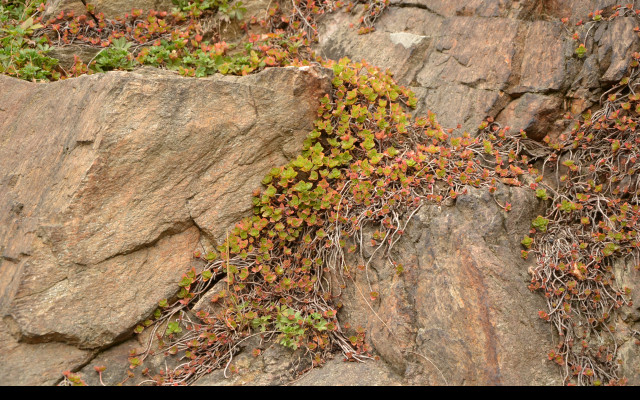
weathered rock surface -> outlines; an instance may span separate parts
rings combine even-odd
[[[376,259],[366,271],[358,271],[354,281],[346,285],[340,317],[354,327],[364,327],[373,346],[387,363],[412,384],[448,385],[560,385],[559,376],[546,362],[546,352],[553,347],[551,333],[547,324],[537,317],[537,311],[545,306],[543,299],[533,296],[526,287],[530,277],[527,270],[534,262],[521,259],[519,241],[526,232],[540,204],[526,189],[510,189],[502,187],[494,196],[486,190],[470,190],[467,195],[460,196],[453,207],[424,206],[410,222],[403,237],[392,251],[392,258],[403,267],[399,274],[394,266]],[[493,197],[502,204],[512,203],[512,211],[507,213],[500,209]],[[372,303],[368,295],[372,290],[380,293],[379,299]],[[371,251],[368,245],[364,250],[366,257]],[[363,263],[353,259],[355,265]]]
[[[350,362],[346,362],[338,358],[329,361],[320,368],[315,368],[293,384],[296,386],[392,386],[407,385],[407,381],[397,374],[386,364],[382,361],[369,361],[362,363]]]
[[[1,315],[12,330],[15,346],[44,359],[69,346],[90,350],[105,347],[126,337],[134,325],[153,311],[158,300],[174,295],[181,274],[195,265],[191,253],[212,247],[238,219],[251,212],[250,196],[270,167],[285,163],[300,147],[315,118],[319,98],[329,90],[330,80],[325,71],[306,68],[279,68],[248,77],[214,77],[196,80],[153,69],[93,75],[49,84],[33,84],[0,75],[0,161],[0,262]],[[9,384],[15,370],[8,369],[11,363],[1,363],[0,382]],[[36,375],[14,383],[39,384],[50,380]],[[69,350],[71,360],[63,370],[77,366],[79,357]],[[36,351],[48,347],[54,347],[53,353]]]
[[[16,332],[12,332],[8,324],[0,320],[0,351],[3,355],[0,370],[0,382],[3,386],[26,385],[55,385],[61,378],[62,372],[76,366],[84,364],[93,357],[93,352],[79,349],[73,346],[62,343],[48,343],[30,344],[20,343],[16,336]]]

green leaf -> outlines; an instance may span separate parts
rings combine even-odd
[[[184,277],[179,284],[179,286],[184,287],[186,287],[192,284],[192,279],[188,277]]]
[[[493,154],[493,148],[491,142],[487,140],[483,140],[483,144],[485,152],[485,153],[489,154]]]
[[[295,190],[303,193],[309,191],[313,186],[313,184],[302,181],[301,181],[292,188]]]
[[[607,243],[602,251],[605,256],[609,256],[613,254],[616,251],[620,249],[620,246],[614,243]]]
[[[616,139],[617,140],[613,140],[611,147],[612,147],[612,151],[615,152],[620,148],[620,141]]]
[[[298,175],[297,174],[293,168],[290,167],[286,169],[281,173],[282,178],[289,180],[294,178]]]
[[[363,145],[366,150],[371,150],[374,146],[375,148],[375,143],[373,139],[371,138],[367,138],[363,143]]]
[[[576,209],[576,207],[575,203],[565,200],[563,200],[560,207],[560,210],[566,212],[571,212]]]
[[[180,333],[182,332],[182,328],[180,327],[178,322],[169,322],[167,326],[167,329],[166,334],[169,335],[175,333]]]
[[[274,197],[276,194],[277,193],[275,187],[271,185],[270,184],[266,190],[265,190],[264,194],[269,197]]]
[[[546,232],[549,220],[541,216],[538,216],[537,218],[532,221],[532,226],[542,232]]]

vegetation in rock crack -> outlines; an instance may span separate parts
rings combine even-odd
[[[274,3],[262,19],[242,20],[246,10],[240,2],[220,0],[176,1],[173,12],[134,10],[120,19],[108,19],[89,3],[88,16],[63,13],[43,22],[44,1],[1,1],[0,6],[0,73],[35,81],[64,79],[85,74],[147,65],[179,71],[184,76],[204,76],[216,73],[245,75],[271,66],[309,66],[316,63],[333,70],[333,92],[321,99],[314,130],[307,136],[301,154],[287,165],[273,168],[253,196],[254,215],[239,222],[216,251],[194,255],[206,261],[203,271],[184,274],[176,301],[161,300],[155,314],[134,329],[137,334],[149,329],[164,353],[182,355],[183,364],[153,376],[144,369],[148,384],[188,384],[214,369],[228,370],[240,345],[256,335],[295,350],[302,349],[308,361],[306,369],[320,365],[337,350],[348,360],[359,361],[373,357],[362,330],[340,325],[340,290],[350,284],[355,268],[367,272],[373,258],[386,260],[390,268],[402,268],[389,256],[411,217],[426,203],[451,204],[470,187],[484,187],[493,192],[501,184],[530,187],[549,208],[531,222],[531,231],[522,240],[522,256],[537,258],[529,289],[543,293],[549,309],[540,311],[540,317],[553,324],[558,334],[558,346],[550,350],[549,359],[561,366],[566,384],[620,384],[626,382],[618,373],[617,340],[612,321],[618,307],[630,304],[627,289],[617,287],[614,271],[617,264],[640,265],[638,228],[638,137],[636,130],[640,117],[640,94],[635,92],[640,54],[635,53],[628,75],[602,96],[602,109],[587,112],[574,121],[573,129],[556,140],[547,136],[542,145],[487,118],[475,135],[442,128],[433,114],[415,119],[407,113],[417,102],[412,92],[396,84],[391,75],[363,62],[320,60],[308,48],[316,38],[315,16],[342,8],[351,12],[356,3],[301,1]],[[51,48],[76,44],[96,48],[95,57],[85,62],[76,56],[74,65],[66,71],[49,53]],[[584,38],[575,33],[577,59],[590,52],[585,44],[593,26],[615,17],[639,14],[631,5],[617,7],[609,18],[596,11],[589,22],[577,24],[586,30]],[[388,2],[372,0],[362,6],[359,33],[368,33]],[[237,23],[247,32],[247,40],[232,45],[223,41],[219,23]],[[191,306],[215,285],[218,289],[212,300],[220,312],[190,312]],[[364,226],[375,227],[372,243],[376,250],[367,258],[362,252]],[[130,370],[141,368],[152,344],[143,353],[130,355]],[[84,385],[82,378],[67,370],[62,384]],[[372,302],[380,295],[371,288],[361,296]],[[359,265],[348,265],[347,254],[359,255]],[[498,203],[507,213],[512,205]],[[95,368],[101,377],[105,367]]]
[[[339,349],[347,360],[362,360],[372,357],[361,333],[350,334],[336,318],[340,307],[338,292],[349,283],[355,268],[367,271],[373,258],[385,258],[393,266],[389,251],[400,238],[410,217],[426,202],[447,203],[464,193],[468,186],[495,188],[501,181],[519,185],[518,175],[525,173],[513,164],[511,168],[500,168],[494,157],[507,159],[510,152],[514,154],[520,138],[505,131],[473,138],[468,134],[451,139],[432,114],[427,118],[412,119],[402,107],[415,105],[415,99],[410,91],[395,84],[390,75],[366,64],[343,59],[338,62],[325,62],[335,72],[333,93],[323,98],[316,126],[305,141],[302,154],[285,166],[273,168],[263,181],[266,188],[254,194],[254,217],[243,219],[216,252],[195,255],[209,261],[203,273],[190,272],[184,276],[177,302],[171,304],[163,301],[154,321],[149,321],[154,335],[169,352],[184,352],[186,362],[175,369],[151,380],[159,384],[190,383],[214,369],[227,368],[240,343],[256,334],[294,349],[303,348],[310,361],[310,367],[321,365],[330,354]],[[346,245],[349,239],[362,244],[364,225],[376,226],[371,244],[377,248],[369,258],[362,256],[362,265],[347,265],[346,253],[358,252],[359,245]],[[224,288],[211,300],[222,305],[220,312],[212,314],[202,311],[193,316],[188,313],[190,305],[217,282],[223,282]],[[379,294],[372,290],[362,294],[369,301],[375,300]],[[185,329],[184,335],[176,335],[176,319]],[[511,139],[511,145],[498,145],[498,139]],[[495,142],[495,150],[486,151]],[[135,357],[144,360],[146,353]]]
[[[315,16],[341,8],[350,12],[356,3],[345,4],[341,1],[320,2],[296,0],[289,2],[274,2],[261,19],[254,16],[242,22],[246,9],[240,1],[216,0],[174,0],[175,7],[172,12],[134,9],[120,18],[108,19],[92,3],[87,3],[87,14],[78,15],[63,11],[44,22],[42,14],[45,10],[45,0],[3,0],[0,6],[0,73],[32,81],[42,81],[64,79],[81,75],[118,69],[128,70],[141,65],[146,65],[178,71],[181,75],[202,77],[216,73],[245,75],[267,67],[281,65],[284,55],[271,47],[281,47],[294,58],[299,58],[298,49],[316,39]],[[367,33],[373,30],[373,24],[387,5],[388,0],[369,0],[364,2],[359,33]],[[50,53],[53,48],[63,48],[75,46],[84,50],[95,49],[95,56],[87,61],[76,55],[72,66],[63,66]],[[234,23],[248,36],[239,43],[229,44],[222,39],[223,27]]]
[[[523,258],[535,253],[538,265],[533,272],[530,289],[544,294],[549,308],[539,312],[540,317],[554,325],[559,338],[557,347],[549,351],[548,358],[562,367],[565,383],[582,385],[623,384],[626,380],[619,376],[618,340],[614,323],[616,310],[624,305],[631,306],[629,288],[621,288],[616,282],[616,267],[640,269],[640,238],[637,225],[640,214],[638,168],[640,138],[636,131],[640,118],[640,93],[636,93],[640,53],[634,53],[626,76],[601,96],[601,108],[593,112],[589,110],[573,120],[572,130],[555,140],[548,136],[543,139],[549,152],[542,160],[542,172],[531,186],[538,197],[549,204],[547,215],[536,218],[532,223],[531,236],[523,238]],[[585,57],[587,37],[596,25],[619,17],[632,16],[639,22],[640,10],[634,10],[632,4],[614,7],[610,17],[603,19],[601,10],[589,14],[590,22],[577,22],[586,32],[575,53],[578,58]],[[630,335],[640,340],[640,333],[631,329]],[[580,40],[581,35],[576,32],[573,40]]]

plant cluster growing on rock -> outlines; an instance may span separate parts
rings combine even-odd
[[[220,40],[219,31],[205,31],[201,20],[220,13],[226,22],[242,19],[243,4],[223,1],[177,1],[173,13],[135,10],[119,19],[110,20],[89,5],[89,15],[76,16],[63,13],[45,22],[38,17],[43,2],[2,2],[0,72],[30,80],[54,80],[90,73],[148,65],[175,70],[185,76],[205,76],[215,73],[244,75],[271,66],[326,67],[334,72],[332,93],[322,98],[315,127],[305,141],[301,154],[287,165],[273,168],[253,197],[254,215],[239,222],[216,251],[194,255],[207,262],[203,271],[185,273],[175,301],[161,300],[155,314],[134,329],[137,334],[149,329],[163,352],[182,355],[183,364],[148,378],[149,383],[170,385],[190,383],[215,369],[227,370],[241,343],[258,336],[304,352],[309,368],[322,364],[335,350],[354,362],[373,358],[362,331],[340,326],[340,291],[349,283],[355,268],[368,272],[372,259],[386,259],[389,266],[397,267],[390,255],[410,219],[424,203],[451,204],[470,187],[486,187],[493,193],[499,185],[527,185],[549,206],[546,213],[532,220],[530,233],[522,239],[522,257],[536,256],[530,290],[543,292],[549,307],[538,315],[553,324],[559,336],[558,347],[549,351],[549,359],[562,367],[566,383],[601,385],[625,383],[618,373],[617,345],[612,318],[619,307],[630,304],[627,289],[617,287],[614,266],[617,261],[640,265],[638,222],[638,143],[636,129],[640,119],[640,94],[634,92],[640,56],[636,53],[627,76],[604,95],[601,110],[583,113],[570,131],[556,140],[547,137],[542,145],[487,118],[475,135],[444,129],[433,115],[415,118],[408,113],[416,104],[415,94],[396,83],[390,74],[363,62],[321,60],[308,49],[316,34],[314,17],[344,6],[339,2],[293,1],[290,6],[276,3],[261,21],[254,17],[243,27],[258,26],[265,31],[259,35],[249,35],[245,43],[232,45]],[[88,63],[76,58],[73,67],[66,71],[46,55],[50,47],[74,44],[100,49]],[[388,2],[366,2],[359,33],[368,33]],[[190,310],[214,286],[221,288],[210,300],[219,306],[214,312]],[[375,226],[370,257],[362,254],[363,227]],[[130,355],[130,370],[140,367],[151,352],[151,343],[143,353]],[[348,265],[345,255],[360,251],[361,265]],[[637,14],[632,5],[615,8],[618,16]],[[584,39],[574,52],[579,59],[588,54]],[[66,372],[64,383],[82,384],[81,378]],[[359,293],[369,302],[380,295],[370,287],[369,293]],[[605,21],[598,11],[591,16],[593,24]],[[498,205],[509,212],[510,203]]]
[[[298,0],[281,6],[277,2],[266,12],[266,18],[260,19],[253,17],[240,26],[249,35],[243,43],[229,44],[221,38],[220,25],[215,26],[215,19],[224,24],[242,20],[246,11],[241,2],[221,0],[174,1],[175,7],[172,12],[135,9],[120,18],[110,20],[90,3],[86,5],[87,13],[79,15],[63,11],[44,21],[42,14],[45,9],[44,0],[12,2],[0,9],[0,28],[4,34],[0,38],[0,73],[36,81],[56,80],[96,72],[103,72],[116,69],[129,70],[142,64],[175,70],[186,76],[203,77],[214,73],[231,74],[247,74],[262,68],[279,65],[278,54],[267,54],[265,48],[277,44],[295,57],[298,49],[316,38],[315,16],[344,7],[349,12],[355,3],[346,6],[341,1],[321,3]],[[88,61],[76,56],[72,66],[63,66],[49,54],[52,48],[63,48],[68,46],[79,46],[84,49],[95,49],[96,55]],[[373,31],[374,22],[386,6],[386,2],[372,0],[365,4],[360,24],[362,33]],[[260,34],[251,33],[251,26],[266,28],[256,30]]]
[[[640,140],[636,132],[640,114],[640,95],[636,94],[631,83],[637,77],[640,54],[635,53],[630,74],[603,96],[603,108],[595,112],[588,111],[575,120],[571,132],[555,141],[545,137],[551,152],[544,160],[542,174],[550,178],[531,185],[541,199],[549,203],[549,211],[544,217],[540,216],[532,223],[531,238],[525,237],[522,244],[532,249],[522,253],[535,253],[539,266],[534,270],[530,289],[543,292],[547,300],[549,310],[540,312],[540,317],[552,323],[560,336],[558,347],[549,352],[549,358],[563,367],[566,381],[574,380],[581,384],[619,383],[617,372],[617,347],[613,315],[619,307],[632,305],[628,299],[629,289],[618,287],[614,270],[616,262],[640,268],[639,240],[637,223],[640,212],[638,200],[638,156]]]

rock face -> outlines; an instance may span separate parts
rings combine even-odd
[[[297,386],[393,386],[406,385],[406,381],[399,375],[394,372],[389,366],[382,362],[373,362],[355,363],[345,362],[340,359],[332,359],[320,368],[314,369],[302,378],[293,384]]]
[[[590,24],[575,27],[579,20],[587,21],[589,12],[605,8],[604,16],[611,15],[610,7],[620,2],[604,0],[505,1],[501,0],[393,0],[375,24],[376,32],[364,35],[357,34],[357,16],[342,12],[327,14],[321,21],[316,49],[323,57],[338,59],[346,56],[391,70],[400,83],[410,86],[419,98],[416,114],[423,115],[432,110],[444,126],[473,132],[487,115],[516,130],[525,129],[529,137],[540,141],[545,135],[558,136],[567,128],[561,117],[568,111],[576,115],[598,103],[602,93],[621,78],[628,69],[633,51],[640,51],[640,41],[633,29],[638,23],[632,18],[620,18],[597,25],[589,31]],[[356,274],[356,286],[347,285],[341,319],[365,327],[371,344],[406,382],[422,384],[547,385],[561,383],[554,367],[545,363],[546,351],[553,345],[549,327],[537,320],[536,314],[545,304],[526,290],[528,264],[519,257],[519,239],[525,233],[537,204],[523,192],[511,190],[498,195],[515,205],[512,212],[504,215],[487,193],[473,192],[458,199],[454,208],[427,207],[414,216],[405,236],[398,244],[395,257],[405,270],[398,276],[392,266],[374,262],[368,280],[362,273]],[[626,310],[621,326],[623,371],[632,385],[640,382],[637,365],[640,352],[627,331],[638,323],[637,309]],[[634,289],[632,267],[615,275],[625,276],[624,284]],[[380,299],[370,305],[362,294],[374,290],[380,292]],[[575,55],[575,49],[584,40],[588,51],[583,59]],[[571,38],[574,32],[580,34],[578,43]]]
[[[551,1],[455,0],[401,0],[392,2],[376,23],[376,32],[359,36],[356,29],[348,27],[356,21],[353,16],[340,12],[328,15],[322,20],[317,51],[324,56],[335,59],[346,56],[355,60],[365,59],[370,63],[392,71],[402,84],[412,87],[419,99],[417,114],[433,111],[444,126],[454,128],[460,123],[463,129],[472,132],[485,117],[490,116],[516,130],[527,129],[535,139],[548,133],[558,135],[565,125],[553,123],[575,104],[578,113],[594,104],[599,98],[601,85],[621,78],[630,61],[629,55],[638,48],[638,36],[633,31],[632,18],[621,18],[607,24],[602,24],[596,33],[591,32],[587,46],[590,52],[583,61],[573,54],[577,45],[569,32],[578,20],[586,19],[589,12],[620,3],[615,1],[555,0]],[[559,20],[565,17],[570,19],[566,26]],[[583,39],[587,31],[580,31]]]
[[[530,294],[526,286],[530,278],[527,269],[534,264],[521,258],[519,242],[541,205],[529,190],[502,187],[493,196],[486,190],[470,190],[467,195],[460,196],[453,207],[424,206],[411,220],[402,239],[392,251],[392,258],[403,268],[399,273],[394,266],[376,259],[366,273],[358,271],[352,284],[348,284],[343,295],[344,306],[339,315],[353,326],[364,326],[372,344],[384,360],[411,384],[432,385],[549,385],[560,384],[559,377],[545,362],[548,349],[553,347],[549,326],[537,317],[537,311],[545,307],[544,300]],[[509,202],[513,207],[511,212],[503,212],[493,197],[502,204]],[[379,299],[373,302],[366,296],[371,290],[380,292]],[[366,245],[363,255],[368,256],[372,248]],[[365,236],[364,243],[370,242],[371,237]],[[353,265],[362,264],[354,259]]]
[[[55,372],[76,367],[93,350],[108,346],[129,334],[132,327],[154,310],[158,300],[172,296],[182,273],[194,266],[191,253],[212,247],[237,220],[251,211],[250,196],[270,167],[284,163],[296,153],[311,128],[319,100],[331,86],[325,70],[286,68],[271,69],[249,77],[217,77],[195,80],[152,69],[132,73],[116,72],[39,85],[0,76],[0,116],[0,187],[0,236],[3,331],[7,345],[66,365]],[[24,384],[51,383],[52,376],[40,374],[14,382],[12,364],[1,363],[0,382]],[[55,356],[56,352],[68,353],[61,359]],[[51,352],[35,350],[51,348]]]
[[[296,156],[316,114],[317,100],[330,90],[330,77],[324,69],[271,69],[249,77],[216,77],[194,80],[151,69],[88,76],[50,84],[34,84],[0,76],[0,326],[0,384],[56,384],[64,370],[79,370],[88,384],[100,384],[94,366],[108,366],[102,380],[107,384],[138,384],[143,378],[127,379],[126,368],[129,351],[145,346],[144,337],[128,339],[133,327],[151,313],[159,300],[173,295],[182,272],[200,267],[190,255],[196,250],[206,251],[225,237],[226,230],[251,210],[250,196],[268,170]],[[392,252],[402,271],[377,259],[367,271],[356,271],[342,294],[341,322],[367,330],[367,340],[381,360],[360,364],[334,359],[295,382],[301,385],[408,385],[561,385],[558,369],[546,360],[546,352],[553,346],[552,329],[536,315],[545,302],[527,289],[532,261],[520,258],[520,241],[542,204],[527,190],[502,188],[495,194],[473,189],[450,206],[424,206],[414,217]],[[614,0],[393,0],[371,34],[361,35],[348,26],[358,20],[343,11],[327,15],[321,21],[318,53],[327,58],[348,57],[392,70],[400,83],[411,87],[420,98],[416,115],[434,111],[443,125],[473,131],[487,115],[536,139],[564,132],[563,113],[577,113],[597,104],[604,88],[624,76],[632,52],[640,50],[635,20],[624,18],[601,24],[589,33],[585,58],[576,57],[573,29],[584,39],[587,30],[574,25],[592,11],[619,3]],[[272,385],[285,383],[309,366],[301,362],[301,354],[277,345],[248,340],[231,365],[237,372],[216,371],[198,380],[197,385]],[[635,344],[631,329],[639,330],[640,308],[623,311],[616,327],[621,336],[622,371],[631,384],[640,384],[640,346]],[[94,1],[96,8],[108,17],[122,16],[132,8],[171,10],[171,0]],[[634,304],[640,304],[639,271],[619,266],[616,276],[634,291]],[[65,10],[85,12],[80,0],[51,0],[47,4],[46,16]],[[272,3],[258,0],[246,5],[252,15]],[[164,366],[162,358],[148,360],[151,369]],[[381,294],[376,302],[364,295],[372,289]],[[512,203],[512,211],[506,214],[496,203]],[[195,307],[205,307],[216,286]]]

